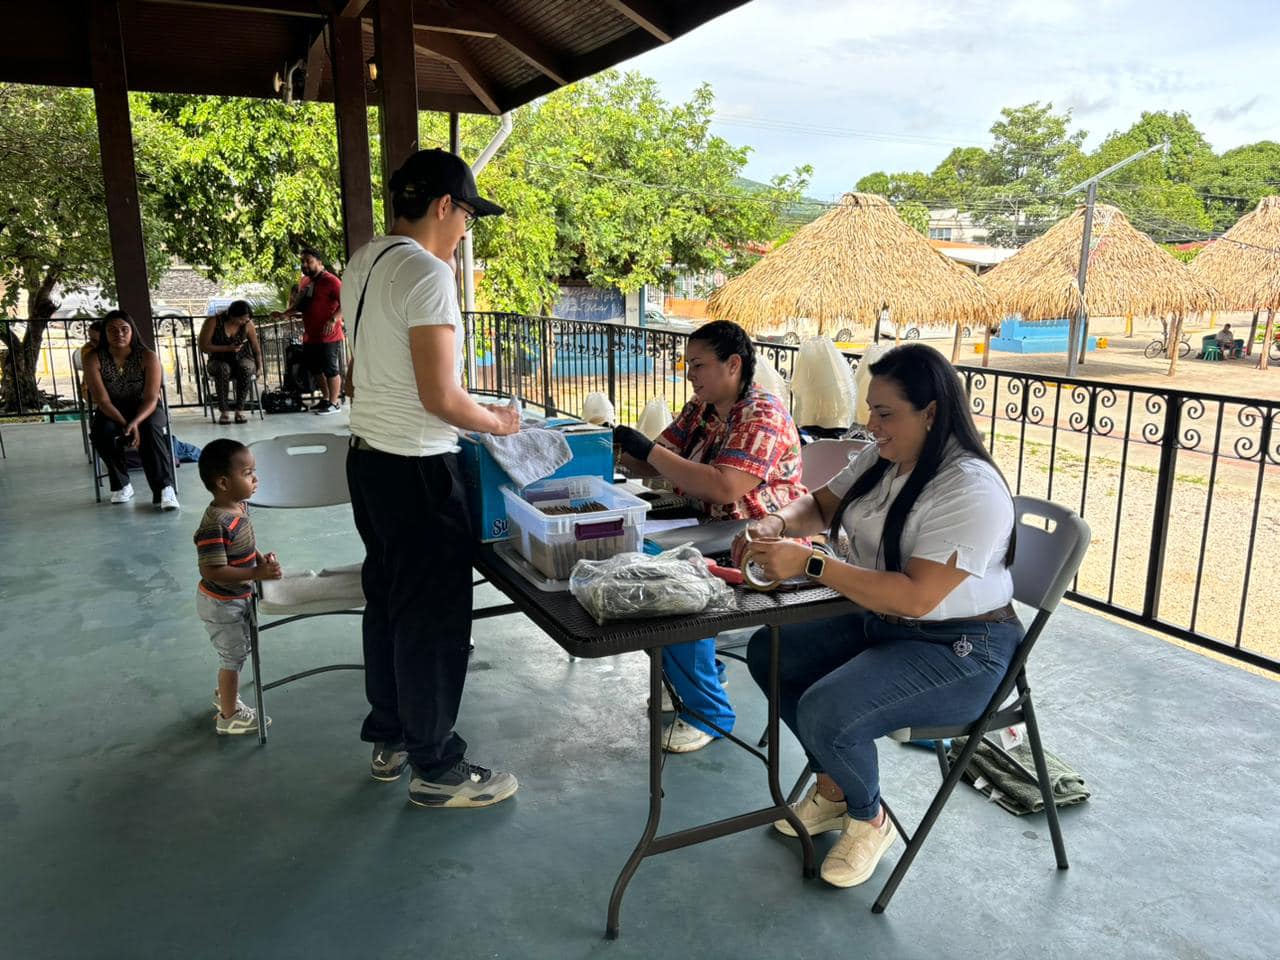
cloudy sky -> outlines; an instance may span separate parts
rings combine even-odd
[[[871,170],[932,169],[954,145],[990,145],[989,129],[1001,108],[1041,99],[1072,109],[1075,127],[1088,130],[1090,147],[1113,130],[1127,128],[1143,110],[1187,110],[1216,151],[1264,139],[1280,140],[1280,6],[1273,0],[975,0],[756,0],[625,66],[658,78],[669,100],[683,100],[703,80],[713,85],[721,118],[715,131],[733,142],[755,148],[746,174],[761,180],[805,162],[815,167],[810,196],[833,199]]]

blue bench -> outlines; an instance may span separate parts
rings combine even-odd
[[[994,351],[1025,353],[1065,352],[1068,344],[1070,321],[1064,318],[1039,321],[1027,321],[1018,316],[1007,317],[1001,322],[1000,335],[991,339],[989,348]],[[1090,336],[1086,348],[1088,352],[1097,349],[1097,338]]]

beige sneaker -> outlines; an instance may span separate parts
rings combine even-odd
[[[851,887],[861,884],[871,877],[883,855],[889,850],[898,838],[898,833],[891,820],[887,816],[879,827],[872,826],[870,822],[854,820],[848,816],[844,817],[844,831],[821,864],[820,874],[823,880],[837,887]]]
[[[831,801],[821,796],[814,781],[803,798],[791,805],[811,836],[841,829],[846,811],[846,803],[842,801]],[[774,827],[781,833],[790,837],[796,837],[797,833],[788,821],[781,819],[774,822]]]
[[[699,750],[711,743],[717,738],[678,718],[662,730],[662,746],[665,751],[675,753],[687,753]]]

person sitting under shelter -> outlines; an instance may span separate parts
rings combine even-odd
[[[207,369],[214,378],[221,425],[232,423],[228,413],[228,397],[230,382],[234,378],[235,390],[235,423],[242,424],[248,422],[243,412],[245,400],[249,393],[252,378],[263,374],[262,352],[248,301],[242,300],[233,301],[226,311],[206,318],[199,336],[200,349],[208,356]]]
[[[1217,332],[1216,339],[1219,347],[1222,353],[1223,357],[1229,357],[1234,355],[1235,343],[1235,338],[1231,328],[1230,324],[1225,324],[1221,330]]]
[[[613,437],[623,453],[623,467],[636,476],[665,476],[682,493],[700,500],[702,511],[712,520],[744,520],[778,511],[807,492],[801,481],[800,439],[794,421],[781,400],[753,385],[757,354],[747,332],[730,321],[712,321],[691,333],[686,349],[687,377],[695,392],[678,417],[653,443],[632,427],[616,426]],[[722,665],[716,658],[714,637],[662,648],[663,670],[685,708],[663,732],[663,746],[668,752],[685,753],[701,749],[722,735],[712,725],[731,733],[737,717],[723,688]]]
[[[1013,609],[1014,507],[1009,487],[981,441],[960,378],[939,352],[922,344],[895,346],[871,366],[868,428],[877,441],[823,488],[754,523],[759,537],[803,537],[826,532],[830,543],[848,540],[844,559],[826,558],[796,539],[734,544],[739,559],[746,550],[770,579],[804,575],[854,601],[861,609],[827,620],[781,628],[780,713],[805,750],[818,781],[794,807],[810,834],[842,831],[820,868],[822,878],[834,886],[847,887],[866,882],[898,834],[882,805],[875,740],[903,727],[967,722],[978,718],[1002,679],[1025,633]],[[751,674],[762,689],[768,690],[770,647],[768,628],[753,635],[747,654]],[[774,826],[787,836],[796,833],[784,819]]]
[[[163,372],[158,355],[144,344],[132,318],[124,310],[112,310],[104,318],[104,332],[99,351],[89,355],[85,365],[85,378],[96,406],[91,423],[91,441],[108,470],[112,504],[127,503],[134,495],[126,461],[127,450],[139,449],[144,471],[153,494],[153,502],[162,510],[175,510],[180,506],[174,487],[173,465],[168,446],[166,412],[159,404]]]

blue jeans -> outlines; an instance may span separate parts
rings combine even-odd
[[[998,687],[1024,633],[1017,618],[997,622],[967,621],[931,626],[891,625],[869,612],[861,611],[828,620],[782,627],[780,657],[780,716],[804,747],[813,771],[826,773],[843,790],[851,818],[870,821],[879,814],[880,800],[876,739],[902,727],[963,723],[977,719]],[[753,635],[748,648],[748,666],[759,687],[768,691],[769,639],[767,627]]]
[[[662,648],[664,672],[683,704],[728,732],[732,732],[736,721],[735,713],[723,688],[724,665],[716,659],[714,637],[701,640],[672,645]],[[700,719],[682,711],[679,718],[716,738],[722,736]]]

